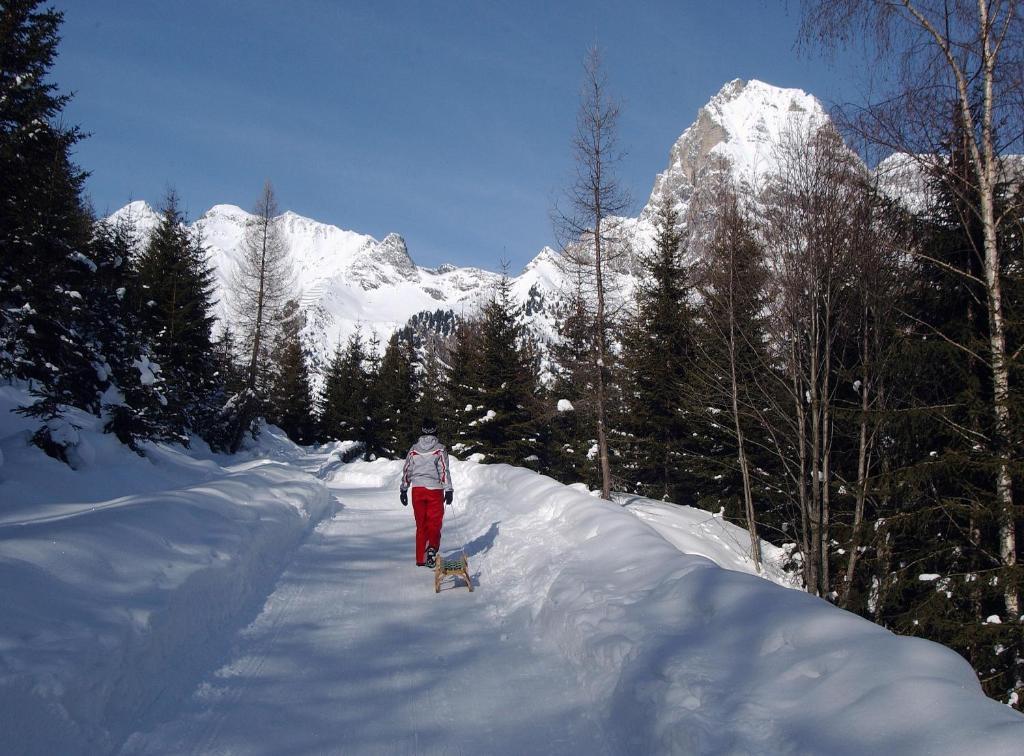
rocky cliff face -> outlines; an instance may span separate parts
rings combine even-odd
[[[671,149],[668,168],[656,177],[649,201],[641,213],[641,219],[651,219],[660,201],[671,200],[680,216],[684,217],[695,190],[723,173],[729,173],[739,183],[755,189],[777,166],[775,147],[787,131],[805,132],[826,123],[828,118],[818,99],[798,89],[783,89],[755,80],[745,81],[737,79],[726,84],[698,113],[696,121],[681,135]]]

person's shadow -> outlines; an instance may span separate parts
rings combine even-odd
[[[493,522],[486,532],[469,542],[465,544],[464,551],[468,557],[474,556],[485,552],[492,547],[499,531],[499,522]]]

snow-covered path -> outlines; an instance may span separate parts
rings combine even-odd
[[[256,620],[237,636],[230,661],[205,680],[168,723],[128,738],[123,753],[290,753],[607,753],[600,725],[589,716],[590,703],[576,683],[576,674],[552,646],[546,649],[502,619],[486,575],[476,574],[473,594],[449,578],[440,595],[434,593],[431,571],[413,565],[411,511],[400,506],[393,486],[347,487],[331,484],[339,505],[334,517],[322,522],[298,551]],[[449,517],[446,534],[461,524]]]

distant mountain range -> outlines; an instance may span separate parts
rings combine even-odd
[[[361,327],[365,333],[375,332],[384,340],[420,311],[450,310],[457,314],[473,312],[488,296],[501,274],[477,268],[445,265],[433,269],[416,265],[402,236],[392,232],[382,240],[286,212],[280,216],[281,227],[292,254],[297,277],[295,293],[307,315],[306,340],[320,364],[339,342]],[[737,181],[755,187],[774,170],[773,149],[780,135],[791,125],[802,129],[824,123],[829,119],[818,99],[800,90],[779,88],[759,81],[734,80],[726,84],[698,113],[695,122],[683,132],[670,150],[668,167],[655,178],[650,198],[638,217],[621,219],[636,251],[650,246],[655,235],[652,220],[657,204],[667,197],[673,200],[682,218],[698,187],[725,170]],[[248,213],[233,205],[215,205],[190,225],[202,232],[220,288],[219,317],[226,318],[230,293],[225,285],[236,266]],[[512,280],[513,293],[522,303],[531,302],[527,319],[542,337],[554,331],[552,304],[560,300],[566,281],[555,251],[546,246]],[[111,219],[128,218],[144,237],[159,221],[159,214],[145,202],[134,202],[112,214]],[[620,296],[630,293],[638,272],[628,264],[618,270]]]

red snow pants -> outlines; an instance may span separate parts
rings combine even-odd
[[[421,564],[425,563],[425,551],[427,547],[433,546],[436,551],[440,551],[440,538],[444,512],[444,491],[439,489],[430,489],[423,487],[412,487],[411,492],[412,503],[416,526],[415,549],[416,564]]]

